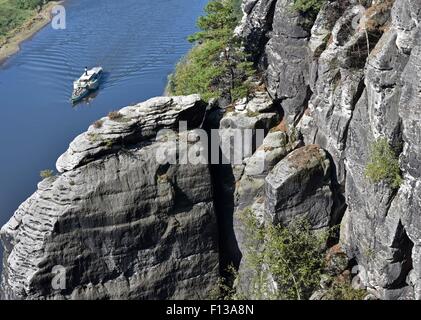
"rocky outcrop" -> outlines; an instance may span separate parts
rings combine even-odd
[[[239,282],[237,288],[240,293],[248,297],[253,297],[254,291],[251,287],[256,272],[247,259],[251,251],[259,250],[259,244],[254,244],[253,235],[254,230],[248,230],[250,224],[243,218],[246,211],[252,214],[261,225],[278,225],[289,226],[292,222],[305,219],[314,231],[325,230],[332,224],[334,196],[331,190],[331,183],[330,162],[325,152],[316,145],[301,147],[299,143],[286,143],[285,132],[275,132],[268,135],[260,148],[262,158],[269,164],[269,168],[259,175],[253,174],[254,163],[253,159],[258,153],[248,160],[246,166],[246,173],[240,181],[236,190],[237,205],[234,217],[234,229],[243,258],[239,267]],[[274,140],[284,135],[284,139]]]
[[[292,10],[289,0],[276,1],[276,2],[271,34],[268,42],[265,47],[264,56],[264,62],[268,91],[273,98],[280,101],[284,110],[287,121],[290,125],[295,125],[307,107],[309,95],[309,90],[308,83],[309,75],[310,53],[307,44],[310,33],[309,28],[305,26],[306,20],[298,13]]]
[[[178,129],[179,123],[183,121],[191,128],[197,128],[203,121],[207,105],[196,95],[186,97],[158,97],[134,106],[129,106],[118,111],[115,121],[110,121],[106,118],[99,120],[100,125],[92,126],[85,132],[78,136],[74,141],[70,143],[69,149],[59,158],[56,165],[59,172],[63,172],[72,170],[91,161],[97,157],[102,157],[126,145],[147,143],[154,138],[159,130],[166,129]]]
[[[399,26],[401,14],[409,9],[410,1],[397,1],[392,11],[391,27],[382,37],[367,60],[367,66],[365,72],[365,89],[358,103],[349,129],[346,165],[347,176],[346,187],[346,197],[349,206],[344,220],[342,241],[350,256],[356,257],[362,270],[361,275],[363,282],[378,298],[389,299],[397,299],[420,298],[417,271],[420,267],[416,264],[419,259],[416,245],[419,240],[419,232],[413,226],[418,225],[417,218],[411,214],[408,220],[408,212],[419,211],[419,202],[415,201],[408,202],[417,192],[415,185],[410,184],[418,179],[418,174],[414,176],[407,172],[409,150],[417,149],[421,137],[412,129],[412,139],[407,139],[408,132],[421,118],[414,104],[411,113],[401,111],[407,110],[408,102],[418,97],[412,89],[414,83],[419,83],[419,76],[407,74],[415,68],[409,61],[417,59],[416,46],[408,56],[408,49],[400,46]],[[384,184],[373,185],[367,182],[364,172],[367,163],[371,142],[380,137],[386,137],[396,149],[404,144],[404,151],[401,156],[401,167],[404,172],[404,183],[397,192]],[[417,7],[410,7],[414,12],[418,12]]]
[[[294,151],[276,165],[266,178],[265,189],[266,196],[265,209],[265,219],[274,225],[281,224],[287,226],[293,221],[299,219],[306,219],[314,229],[319,229],[326,228],[330,226],[333,201],[333,196],[330,184],[330,162],[325,152],[315,145],[309,145]]]
[[[420,40],[421,4],[414,0],[325,1],[316,18],[293,10],[292,0],[243,0],[244,17],[235,32],[245,40],[245,48],[251,53],[263,76],[264,82],[249,100],[240,101],[226,109],[202,102],[198,96],[157,98],[141,104],[125,108],[111,119],[105,117],[74,140],[57,162],[58,176],[43,181],[34,195],[24,202],[1,232],[5,253],[2,291],[5,298],[138,298],[143,299],[204,298],[231,263],[239,270],[238,290],[246,293],[254,271],[243,261],[248,250],[258,250],[248,246],[247,226],[240,217],[244,211],[252,212],[260,224],[288,225],[298,218],[306,218],[315,232],[340,224],[340,234],[333,248],[328,251],[330,275],[346,278],[359,288],[367,289],[369,299],[421,299],[421,165],[420,96],[421,53]],[[365,175],[372,145],[377,139],[386,139],[398,157],[403,180],[399,188],[384,181],[373,183]],[[196,151],[204,149],[198,127],[204,128],[222,142],[237,140],[242,147],[227,143],[210,156],[218,155],[221,162],[213,164],[162,164],[157,158],[177,156],[176,142],[185,143]],[[55,266],[62,266],[66,272],[66,289],[52,290]],[[181,133],[156,134],[162,129],[176,129],[184,119],[188,125]],[[325,299],[326,284],[322,282],[312,299]],[[245,143],[244,137],[252,138],[253,143]]]
[[[246,210],[250,210],[259,221],[263,222],[265,217],[265,208],[266,192],[265,190],[266,178],[276,165],[292,150],[300,146],[299,142],[290,142],[287,134],[282,131],[269,132],[263,142],[252,156],[245,161],[245,165],[244,172],[240,180],[236,183],[234,191],[233,226],[237,243],[242,256],[245,256],[250,249],[248,246],[248,230],[242,218],[242,213]],[[243,258],[239,267],[239,273],[242,275],[247,275],[250,271]],[[245,283],[249,277],[243,276]]]
[[[282,114],[277,103],[274,103],[266,92],[256,92],[249,101],[241,101],[234,106],[232,110],[217,110],[216,113],[222,113],[218,120],[209,126],[217,133],[220,142],[220,163],[212,166],[212,173],[215,189],[215,202],[218,220],[220,239],[221,271],[224,274],[230,265],[238,266],[241,259],[241,253],[238,246],[241,245],[234,232],[235,217],[234,213],[238,205],[237,201],[236,188],[243,178],[254,171],[260,174],[263,170],[261,159],[256,149],[261,150],[263,139],[275,125],[279,123]],[[274,160],[279,159],[278,155],[273,154]],[[272,144],[280,144],[275,139]]]
[[[33,195],[21,205],[9,222],[1,229],[1,236],[5,248],[4,267],[1,286],[3,298],[36,299],[204,299],[216,283],[219,275],[218,234],[209,165],[170,164],[156,160],[164,154],[176,154],[176,142],[187,142],[190,148],[199,148],[201,142],[188,138],[189,131],[155,137],[160,128],[175,129],[180,120],[187,120],[192,126],[201,124],[206,106],[197,95],[188,97],[158,98],[120,110],[122,116],[114,120],[105,118],[73,141],[69,149],[57,162],[58,169],[62,174],[42,181]],[[64,286],[58,287],[52,284],[58,281]],[[64,285],[59,280],[61,275],[65,278]],[[55,270],[63,271],[55,275]]]
[[[273,20],[274,11],[274,7],[276,4],[276,0],[244,0],[242,4],[242,9],[244,13],[243,19],[242,21],[235,31],[236,34],[246,39],[247,50],[256,55],[260,55],[262,46],[264,46],[268,39],[267,34],[271,29]]]
[[[247,30],[261,27],[253,34],[264,34],[266,38],[255,56],[265,63],[259,65],[272,98],[279,102],[285,113],[285,121],[290,127],[295,124],[306,145],[319,144],[327,153],[332,162],[332,189],[336,197],[336,216],[340,219],[346,208],[341,224],[340,245],[347,254],[350,261],[357,264],[359,283],[371,292],[371,296],[383,299],[421,299],[420,218],[417,214],[420,210],[420,146],[421,136],[419,128],[421,118],[419,97],[420,69],[419,27],[421,3],[409,0],[389,1],[326,1],[310,29],[304,28],[299,14],[290,11],[292,1],[279,0],[272,2],[273,11],[263,10],[265,1],[256,1],[253,7],[245,10],[241,29],[247,40]],[[400,167],[403,173],[403,182],[399,189],[392,188],[386,183],[371,183],[366,176],[366,167],[370,157],[370,148],[374,141],[385,137],[395,151],[400,154]],[[253,23],[255,15],[260,17],[265,14],[270,25]],[[285,205],[286,200],[278,193],[272,197],[274,203]],[[273,173],[274,181],[280,179],[279,173]],[[293,211],[286,210],[282,216],[286,216]]]

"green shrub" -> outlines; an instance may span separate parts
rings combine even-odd
[[[209,40],[194,47],[189,53],[177,66],[175,72],[170,78],[169,87],[171,94],[178,95],[187,95],[197,93],[201,94],[203,99],[206,100],[217,97],[220,93],[215,84],[216,79],[220,78],[224,71],[216,62],[221,51],[225,46],[225,42],[221,40]]]
[[[199,17],[197,24],[198,28],[201,30],[187,39],[192,42],[203,41],[207,39],[227,39],[232,36],[232,32],[238,24],[239,19],[235,7],[235,0],[212,0],[206,5],[205,10],[206,15]]]
[[[247,292],[243,292],[243,287],[240,291],[237,286],[240,281],[238,272],[232,268],[227,279],[220,279],[213,294],[213,298],[226,300],[265,299],[275,299],[292,300],[309,299],[313,292],[319,289],[322,276],[327,276],[329,280],[329,288],[323,291],[323,300],[362,300],[368,293],[364,290],[354,289],[346,278],[326,274],[327,261],[325,251],[327,241],[336,228],[325,231],[313,231],[307,219],[298,219],[287,227],[270,225],[266,226],[260,223],[250,208],[246,208],[240,216],[245,234],[246,251],[243,257],[245,265],[249,271],[249,287]],[[276,283],[276,288],[270,284],[273,279]]]
[[[309,223],[305,220],[298,220],[287,227],[270,225],[265,227],[260,226],[250,209],[244,211],[242,219],[248,232],[249,250],[245,257],[247,263],[251,270],[256,270],[255,278],[251,280],[253,290],[251,294],[254,298],[285,299],[308,299],[312,293],[319,284],[324,266],[324,253],[322,249],[327,241],[327,232],[315,233],[310,229]],[[277,282],[277,292],[268,287],[268,278],[269,274]],[[261,245],[256,245],[259,241]]]
[[[27,20],[30,15],[29,11],[19,9],[9,0],[5,1],[0,1],[0,37],[5,37],[8,33],[10,31],[16,28],[22,24]]]
[[[310,229],[309,224],[303,221],[298,221],[287,228],[279,226],[269,226],[268,233],[265,249],[264,261],[269,267],[269,271],[274,277],[279,287],[278,297],[285,299],[304,299],[309,298],[314,289],[319,285],[324,261],[324,255],[321,249],[326,238],[315,235]]]
[[[294,0],[293,6],[295,10],[296,10],[302,13],[308,14],[312,16],[314,16],[318,13],[325,2],[327,0]]]
[[[237,291],[235,287],[235,283],[239,281],[239,274],[237,270],[231,265],[226,270],[229,277],[222,277],[218,278],[217,283],[211,291],[208,298],[211,300],[244,300],[245,298],[240,295]]]
[[[93,123],[94,128],[98,129],[102,128],[104,121],[102,120],[98,120]]]
[[[40,173],[40,177],[43,179],[46,179],[54,176],[54,174],[53,170],[47,169],[46,170],[42,170]]]
[[[324,295],[324,299],[329,300],[362,300],[366,297],[367,293],[367,291],[362,289],[355,289],[347,282],[336,282],[331,285],[327,291],[325,297]]]
[[[385,138],[381,138],[376,141],[372,144],[371,149],[370,160],[366,167],[366,175],[369,180],[373,183],[378,183],[382,181],[386,182],[389,186],[395,189],[399,188],[402,182],[401,171],[399,165],[399,159],[395,152]]]

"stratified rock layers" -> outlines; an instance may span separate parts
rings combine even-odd
[[[154,136],[159,128],[175,129],[179,120],[194,120],[203,117],[206,105],[196,96],[180,98],[158,98],[120,111],[123,117],[115,121],[104,118],[101,128],[92,127],[73,142],[70,149],[58,160],[58,168],[63,172],[60,176],[49,178],[40,183],[38,191],[23,203],[11,219],[2,229],[1,234],[5,249],[2,289],[4,298],[48,299],[205,299],[217,281],[219,274],[217,230],[210,173],[207,165],[179,165],[161,164],[157,160],[157,156],[173,149],[176,141],[186,139],[182,134],[155,141]],[[52,284],[56,266],[65,267],[65,287],[58,290]]]

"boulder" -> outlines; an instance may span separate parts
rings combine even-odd
[[[281,224],[286,226],[296,219],[307,219],[313,229],[326,228],[330,226],[333,203],[333,196],[330,186],[330,163],[324,150],[315,145],[309,145],[294,151],[278,163],[266,178],[265,185],[266,202],[265,203],[265,220],[275,224]]]
[[[194,122],[200,118],[203,103],[198,96],[171,98],[159,98],[119,111],[130,121],[118,123],[106,120],[100,129],[91,128],[75,140],[58,162],[63,174],[43,180],[38,186],[38,190],[20,206],[8,223],[1,230],[1,238],[5,249],[1,288],[3,298],[10,299],[189,299],[206,298],[217,282],[219,275],[218,233],[209,165],[205,164],[198,165],[165,163],[157,160],[159,155],[176,152],[177,142],[185,138],[190,148],[201,148],[201,142],[182,133],[170,135],[165,139],[154,140],[154,134],[159,127],[173,127],[182,119]],[[94,143],[94,148],[87,147],[88,134],[97,131],[99,136],[110,138],[113,144],[107,152],[101,144]],[[135,136],[140,138],[141,144],[132,143]]]

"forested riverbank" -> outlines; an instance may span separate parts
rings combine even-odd
[[[54,5],[59,3],[58,1],[38,0],[0,0],[0,62],[11,55],[15,53],[19,50],[19,44],[32,36],[47,24],[51,18],[51,11]]]

